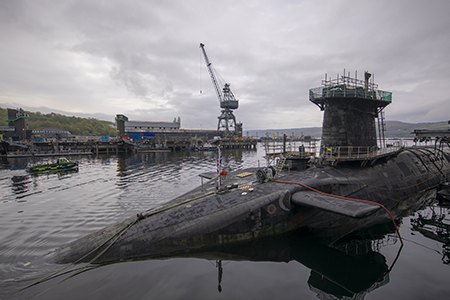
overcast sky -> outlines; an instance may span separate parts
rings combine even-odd
[[[371,72],[380,89],[393,92],[393,102],[386,109],[386,119],[415,123],[450,120],[450,1],[377,0],[373,1],[271,1],[259,0],[233,1],[161,0],[91,1],[0,0],[0,107],[5,108],[18,108],[45,113],[53,111],[71,116],[89,116],[114,122],[115,114],[124,114],[132,120],[155,121],[171,121],[180,115],[182,128],[216,129],[220,107],[198,44],[203,43],[212,65],[225,81],[231,83],[231,88],[240,105],[234,113],[246,130],[272,128],[276,129],[321,126],[322,116],[320,109],[309,101],[309,89],[320,86],[326,74],[334,77],[346,70],[362,79],[365,70]]]

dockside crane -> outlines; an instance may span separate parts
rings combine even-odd
[[[218,130],[234,131],[234,135],[237,135],[236,119],[234,115],[232,110],[237,109],[238,107],[238,101],[235,97],[230,88],[230,84],[226,82],[221,90],[219,84],[216,78],[215,72],[209,59],[204,48],[204,44],[200,42],[200,47],[202,50],[206,65],[209,73],[218,98],[219,100],[220,106],[222,109],[221,114],[218,118]]]

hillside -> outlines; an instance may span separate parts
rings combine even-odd
[[[322,133],[322,128],[320,127],[309,127],[307,128],[301,128],[279,129],[272,129],[258,130],[254,130],[244,131],[243,135],[247,135],[257,137],[264,137],[267,133],[269,137],[272,137],[272,133],[275,136],[281,136],[284,134],[290,136],[294,135],[299,137],[304,136],[308,136],[308,135],[312,137],[320,138]]]
[[[26,119],[27,129],[34,129],[42,127],[52,127],[66,130],[75,135],[98,136],[116,136],[116,129],[114,123],[106,121],[103,121],[91,118],[70,117],[54,113],[45,114],[30,112],[25,112],[30,116]],[[7,109],[0,108],[0,126],[8,126],[7,120]]]
[[[390,138],[411,138],[415,136],[411,133],[416,129],[422,129],[445,130],[449,129],[450,125],[446,122],[420,123],[408,123],[397,121],[386,121],[386,128],[385,137]],[[273,132],[274,136],[285,134],[289,136],[293,135],[296,136],[305,136],[309,135],[316,138],[320,138],[322,133],[321,127],[309,127],[305,128],[277,129],[254,130],[244,131],[244,135],[254,136],[263,137],[267,132],[271,137]]]
[[[446,122],[420,123],[406,123],[398,121],[387,121],[386,125],[386,129],[385,137],[400,137],[404,138],[409,137],[415,136],[411,133],[416,129],[446,130],[450,128],[450,125]]]

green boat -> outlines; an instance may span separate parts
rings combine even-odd
[[[78,163],[73,161],[68,160],[67,158],[61,157],[59,158],[58,158],[56,162],[50,163],[49,162],[43,163],[34,163],[27,166],[27,171],[30,172],[39,172],[52,171],[67,170],[74,169],[78,168]]]

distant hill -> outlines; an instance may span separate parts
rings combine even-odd
[[[281,136],[285,133],[288,137],[293,135],[297,137],[305,136],[309,136],[317,138],[320,138],[322,133],[322,128],[320,127],[309,127],[305,128],[300,128],[280,129],[276,129],[254,130],[245,131],[245,129],[243,133],[244,136],[250,135],[248,136],[259,137],[265,137],[267,132],[269,137],[273,137],[272,134],[276,137],[277,136]]]
[[[98,136],[116,136],[116,128],[113,122],[104,121],[91,118],[83,118],[72,116],[69,117],[64,115],[54,113],[44,114],[25,111],[29,116],[26,120],[26,125],[28,129],[34,129],[42,127],[52,127],[66,130],[75,135]],[[7,120],[7,109],[0,108],[0,126],[8,126]]]
[[[446,122],[420,123],[408,123],[397,121],[386,121],[386,128],[385,137],[399,137],[403,138],[407,137],[411,137],[415,136],[411,133],[416,129],[446,130],[450,128],[450,125]]]
[[[412,133],[415,129],[422,129],[445,130],[449,129],[450,125],[446,122],[420,123],[408,123],[397,121],[386,121],[386,128],[385,137],[392,138],[396,137],[401,138],[415,137]],[[294,135],[299,137],[303,135],[305,136],[309,135],[314,138],[321,138],[322,131],[322,127],[308,127],[304,128],[278,129],[274,129],[254,130],[244,131],[244,135],[263,137],[268,133],[271,137],[273,133],[276,137],[277,135],[281,136],[285,134],[289,136]]]

